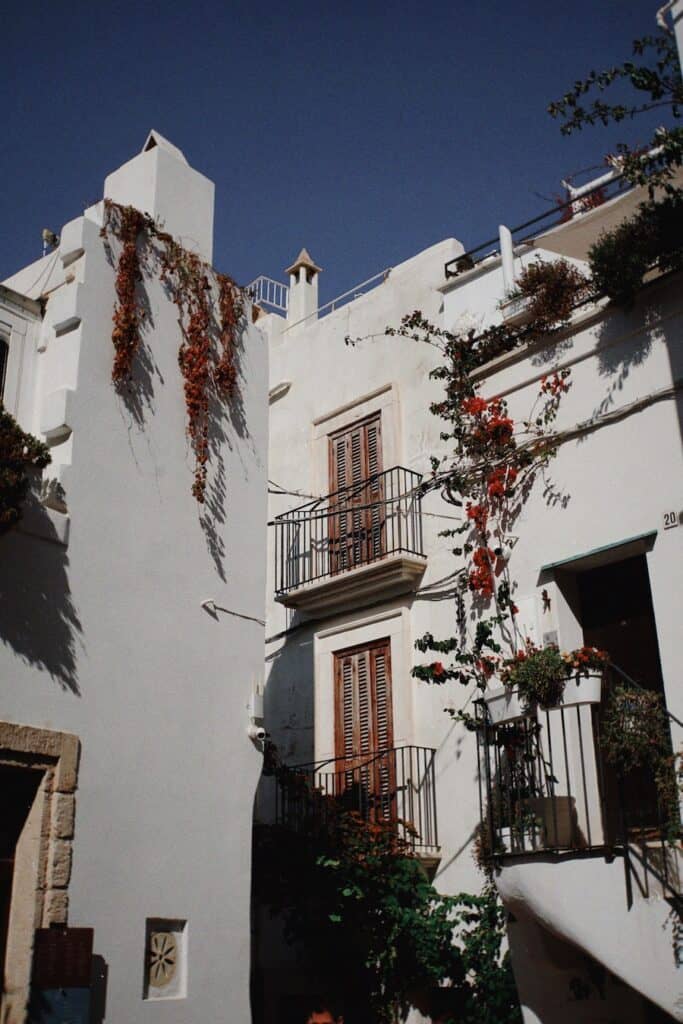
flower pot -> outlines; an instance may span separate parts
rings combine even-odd
[[[506,300],[499,306],[505,323],[510,326],[520,326],[530,321],[532,318],[530,310],[530,299],[526,296],[516,296]]]
[[[567,795],[558,795],[554,797],[544,797],[530,798],[525,801],[528,811],[535,815],[542,827],[542,840],[540,845],[546,848],[575,848],[580,845],[580,836],[577,821],[575,798]]]
[[[540,823],[531,823],[521,827],[514,827],[507,825],[500,828],[498,838],[502,848],[499,852],[507,854],[521,855],[540,851],[544,849],[542,827]]]
[[[496,725],[528,715],[516,690],[501,686],[486,694],[484,698],[487,706],[491,723]]]
[[[484,698],[487,705],[491,723],[496,725],[519,718],[527,716],[529,712],[525,710],[525,704],[516,691],[502,686],[490,691]],[[557,708],[586,704],[599,703],[601,698],[602,680],[602,674],[596,672],[586,676],[573,676],[567,680],[562,697],[558,703]]]
[[[601,699],[602,683],[603,677],[601,672],[594,672],[586,676],[576,675],[567,680],[562,697],[557,707],[563,707],[585,704],[599,703]]]

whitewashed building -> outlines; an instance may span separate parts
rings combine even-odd
[[[445,330],[501,322],[501,306],[523,265],[563,257],[581,267],[598,234],[632,213],[642,195],[620,191],[595,210],[577,199],[568,222],[548,229],[541,219],[523,234],[501,231],[501,251],[480,260],[453,239],[447,239],[319,309],[317,295],[319,269],[305,249],[289,269],[289,288],[259,285],[272,310],[258,322],[270,336],[270,524],[265,705],[266,723],[284,762],[303,768],[321,789],[335,793],[348,784],[348,766],[385,795],[395,815],[415,825],[414,847],[443,893],[478,892],[483,882],[472,860],[472,838],[496,779],[489,749],[443,712],[449,706],[470,708],[476,696],[453,682],[436,687],[411,676],[411,667],[423,660],[413,645],[427,630],[439,639],[454,635],[454,584],[460,564],[439,531],[459,523],[460,512],[433,492],[420,500],[415,489],[444,445],[428,405],[442,397],[441,386],[427,375],[440,360],[439,351],[384,332],[416,308]],[[681,518],[681,341],[683,326],[679,276],[651,281],[628,314],[600,302],[579,308],[563,334],[501,356],[477,370],[484,397],[506,397],[513,417],[524,418],[544,374],[570,368],[574,385],[564,400],[557,429],[573,432],[549,470],[557,493],[569,498],[552,502],[540,479],[517,525],[509,559],[523,631],[538,642],[572,649],[584,643],[610,649],[613,661],[665,696],[677,748],[683,709],[680,696]],[[547,725],[556,741],[551,807],[572,808],[573,834],[545,823],[541,840],[521,848],[497,835],[496,882],[508,912],[510,946],[526,1023],[683,1020],[683,978],[678,961],[680,890],[677,855],[663,845],[646,806],[628,808],[641,831],[615,830],[614,790],[601,779],[601,752],[587,688]],[[265,1020],[274,1021],[297,992],[314,985],[268,944],[265,926],[260,949]],[[268,821],[266,798],[259,813]]]
[[[144,270],[141,288],[148,308],[129,397],[118,395],[111,382],[115,268],[100,236],[104,208],[100,202],[62,228],[57,248],[0,286],[0,336],[5,367],[3,403],[23,429],[47,441],[53,460],[44,475],[55,481],[41,501],[33,496],[19,525],[0,537],[0,781],[3,993],[2,1024],[23,1023],[33,976],[32,1020],[199,1022],[249,1019],[251,816],[261,757],[247,734],[256,686],[262,672],[267,419],[267,353],[261,333],[249,324],[242,333],[238,412],[220,409],[212,426],[208,499],[201,518],[193,495],[182,381],[178,370],[179,314],[155,273]],[[141,152],[105,179],[104,197],[146,212],[207,264],[213,259],[213,185],[158,133],[151,133]]]

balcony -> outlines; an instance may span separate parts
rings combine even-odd
[[[340,810],[353,812],[369,823],[393,827],[408,850],[435,865],[439,858],[434,762],[435,752],[432,748],[405,746],[349,758],[336,758],[316,763],[281,769],[278,775],[276,797],[276,823],[291,830],[308,834],[333,827],[335,816]]]
[[[580,695],[565,692],[563,705],[529,714],[520,705],[515,694],[494,693],[479,703],[477,736],[482,823],[478,851],[495,870],[495,883],[505,905],[526,928],[530,922],[591,958],[664,1011],[668,1021],[680,1015],[680,965],[672,951],[672,928],[679,924],[683,859],[679,842],[674,845],[658,799],[652,771],[644,766],[617,771],[607,760],[602,734],[609,677],[596,701],[591,679],[580,679]],[[633,721],[626,728],[640,730],[635,704]]]
[[[272,524],[275,531],[275,597],[281,604],[308,612],[332,612],[409,592],[417,588],[426,566],[423,544],[421,508],[421,475],[402,467],[394,467],[320,499],[315,500],[277,517]]]
[[[595,853],[610,857],[620,853],[628,858],[632,843],[641,846],[651,861],[657,862],[665,886],[678,888],[678,879],[668,877],[672,856],[666,845],[666,820],[657,798],[653,771],[645,767],[633,768],[620,774],[606,759],[600,740],[601,711],[609,681],[603,681],[601,695],[600,678],[589,677],[577,683],[568,682],[561,705],[550,709],[524,712],[514,693],[496,691],[478,704],[477,740],[483,843],[498,864],[538,855],[574,856]]]

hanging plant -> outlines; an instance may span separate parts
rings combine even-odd
[[[6,532],[21,519],[23,506],[29,491],[32,472],[43,468],[51,462],[51,457],[47,446],[32,435],[22,431],[13,417],[5,411],[0,401],[0,534]]]
[[[135,356],[140,346],[140,326],[145,316],[136,290],[143,277],[142,268],[158,268],[159,278],[168,289],[177,309],[181,335],[178,357],[187,415],[186,433],[192,449],[195,463],[192,494],[201,505],[205,501],[209,458],[210,405],[212,394],[221,401],[233,399],[238,385],[237,346],[245,312],[244,293],[230,277],[216,272],[196,254],[188,251],[150,217],[134,209],[106,200],[102,237],[112,234],[122,243],[117,263],[116,286],[117,301],[113,315],[114,327],[112,338],[115,350],[112,378],[117,387],[134,386],[133,369]]]
[[[664,272],[683,269],[683,245],[681,241],[683,226],[683,193],[678,192],[657,202],[651,201],[642,204],[634,216],[624,221],[611,231],[602,233],[587,255],[596,292],[606,295],[619,305],[629,308],[633,303],[646,273],[654,268]]]
[[[680,759],[672,754],[668,718],[662,695],[656,692],[625,685],[615,687],[609,697],[601,724],[601,743],[607,762],[625,777],[632,769],[645,768],[651,772],[657,791],[660,812],[665,826],[666,839],[673,845],[677,842],[680,831],[679,805]]]
[[[566,324],[570,321],[574,308],[591,294],[591,284],[588,278],[576,267],[561,257],[555,260],[533,262],[524,269],[517,280],[514,297],[524,298],[528,300],[528,312],[534,324],[535,330],[542,333]]]

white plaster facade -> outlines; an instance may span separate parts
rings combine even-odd
[[[99,980],[92,1021],[247,1021],[249,1011],[251,817],[262,756],[247,735],[252,694],[262,675],[267,418],[267,348],[257,327],[245,327],[240,363],[241,416],[220,412],[212,437],[212,466],[226,487],[223,499],[209,486],[210,511],[203,526],[192,494],[192,459],[185,436],[185,403],[176,359],[180,338],[176,310],[154,273],[145,275],[143,286],[149,308],[131,401],[119,397],[111,383],[115,267],[108,260],[101,234],[102,203],[63,227],[59,247],[0,286],[0,332],[8,339],[10,356],[4,400],[23,428],[47,440],[53,459],[45,474],[60,481],[45,505],[33,498],[19,527],[0,537],[0,765],[21,765],[53,775],[63,740],[75,745],[70,788],[52,786],[55,801],[76,791],[74,823],[44,833],[60,855],[32,861],[21,892],[13,890],[9,932],[14,945],[1,1018],[4,1024],[23,1022],[31,962],[32,928],[19,922],[30,903],[34,927],[58,923],[93,928]],[[104,195],[147,211],[208,262],[212,257],[214,187],[172,145],[153,132],[141,153],[106,178]],[[172,999],[144,999],[146,922],[175,921],[184,946]],[[212,615],[201,604],[209,598],[218,608]]]
[[[570,367],[574,384],[563,402],[558,429],[585,425],[613,413],[610,421],[563,445],[549,475],[570,502],[549,502],[539,480],[518,524],[510,563],[523,630],[539,642],[554,634],[562,649],[583,644],[583,630],[557,562],[581,568],[645,552],[668,710],[683,719],[679,678],[683,667],[679,639],[682,528],[663,530],[665,511],[681,516],[681,340],[683,317],[678,278],[652,283],[629,314],[611,310],[603,303],[580,311],[560,340],[502,356],[477,371],[484,397],[505,396],[513,418],[526,416],[543,374]],[[271,338],[270,519],[329,492],[328,444],[334,432],[374,413],[380,415],[385,469],[397,464],[427,474],[431,455],[442,451],[438,420],[428,414],[429,403],[440,398],[440,384],[428,379],[440,353],[383,331],[415,308],[444,328],[500,321],[504,288],[500,257],[447,281],[443,265],[463,251],[452,238],[432,247],[391,271],[384,283],[332,313],[300,322],[270,314],[260,321]],[[270,531],[265,704],[267,726],[287,764],[318,761],[335,756],[334,651],[387,638],[391,649],[395,746],[422,745],[435,748],[439,849],[434,883],[444,892],[479,891],[482,883],[471,858],[471,840],[479,817],[478,772],[474,738],[442,712],[448,706],[468,705],[473,696],[452,683],[436,688],[411,677],[410,667],[421,659],[413,644],[426,630],[442,638],[453,634],[454,544],[438,532],[457,523],[459,511],[432,493],[423,502],[425,573],[416,586],[399,595],[351,598],[338,611],[325,603],[322,583],[307,604],[275,600],[275,555]],[[511,915],[509,935],[526,1024],[618,1020],[622,1022],[683,1019],[683,979],[672,948],[677,932],[675,881],[665,886],[648,865],[634,860],[634,897],[626,898],[623,857],[608,861],[604,856],[580,859],[532,857],[502,866],[496,881]],[[636,207],[638,197],[626,195],[514,250],[516,270],[533,260],[563,257],[582,267],[589,242]],[[277,993],[296,991],[297,980],[274,954],[268,979],[272,990],[264,1019],[275,1020]],[[587,791],[598,793],[595,762],[586,769]],[[579,709],[584,727],[590,727],[588,704]],[[682,739],[674,726],[674,748]],[[365,339],[346,346],[344,338]]]
[[[478,371],[484,397],[505,396],[514,419],[527,415],[543,373],[570,368],[572,387],[562,404],[557,430],[584,426],[578,437],[562,445],[548,472],[556,489],[570,499],[565,507],[545,498],[540,480],[514,532],[519,536],[510,558],[511,575],[519,584],[516,601],[535,639],[554,634],[562,650],[575,648],[584,642],[581,622],[568,585],[568,574],[585,567],[605,565],[642,553],[646,557],[666,701],[671,714],[673,749],[680,749],[681,694],[678,683],[683,663],[678,643],[683,529],[665,527],[664,514],[671,509],[679,523],[682,509],[681,410],[683,308],[680,302],[680,283],[677,279],[652,282],[629,313],[609,309],[603,302],[579,311],[560,341],[500,357]],[[655,1006],[665,1012],[663,1019],[683,1020],[683,978],[675,951],[676,911],[672,910],[679,888],[677,855],[671,854],[674,879],[669,887],[635,852],[631,865],[635,879],[630,907],[621,857],[609,863],[603,857],[552,862],[538,857],[503,866],[496,880],[504,901],[514,915],[511,947],[527,1021],[602,1020],[604,1012],[620,1013],[619,1020],[657,1019]],[[517,264],[562,256],[577,264],[605,225],[616,222],[620,203],[627,215],[639,197],[624,196],[540,237],[516,255]],[[577,1017],[577,1004],[562,999],[563,985],[550,948],[559,939],[566,943],[564,979],[579,971],[580,954],[586,954],[655,1005],[639,1005],[636,996],[610,1011],[611,999],[621,1000],[618,992],[602,999],[595,989]],[[502,296],[499,264],[494,260],[445,284],[443,323],[450,329],[473,304],[485,324],[500,316],[496,307]],[[540,969],[545,942],[547,973]],[[525,964],[528,956],[535,958],[533,972]]]

